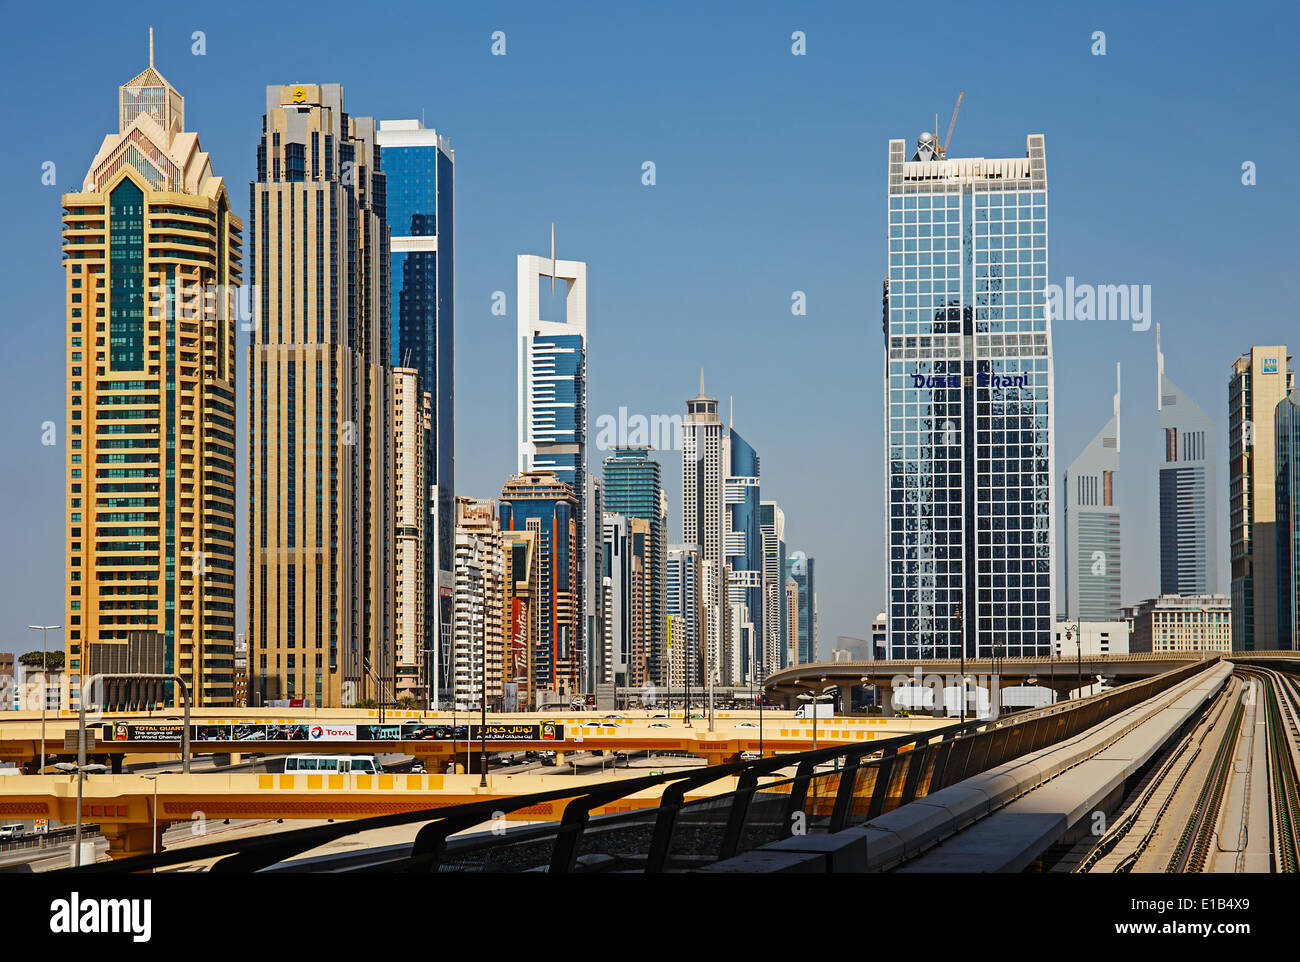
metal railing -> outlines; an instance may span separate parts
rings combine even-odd
[[[1217,657],[1085,698],[994,720],[976,720],[864,743],[555,790],[516,797],[369,818],[206,844],[85,867],[86,872],[128,872],[214,859],[213,872],[321,870],[425,872],[438,871],[513,872],[638,871],[653,873],[698,868],[795,834],[835,832],[870,819],[1025,754],[1068,739],[1208,668]],[[425,822],[411,844],[376,848],[371,859],[358,852],[281,864],[332,841],[374,829]],[[458,834],[528,809],[543,815],[560,812],[559,821],[470,835]],[[593,816],[592,811],[649,788],[663,789],[657,807]],[[687,800],[688,794],[721,779],[735,777],[736,786],[726,793]]]

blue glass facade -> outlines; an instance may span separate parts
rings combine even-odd
[[[452,596],[449,586],[454,566],[454,158],[437,133],[411,122],[383,122],[379,134],[383,165],[387,178],[387,217],[392,240],[391,301],[395,320],[392,349],[394,365],[417,370],[420,390],[429,392],[432,405],[426,460],[432,502],[426,524],[427,556],[425,560],[426,650],[438,652],[440,678],[449,677],[451,652]]]
[[[585,338],[581,335],[539,334],[534,335],[531,352],[533,357],[533,440],[538,444],[572,445],[576,449],[568,453],[550,451],[540,452],[531,459],[531,468],[540,471],[550,471],[577,491],[584,489],[586,425],[585,398]]]
[[[728,602],[746,604],[756,639],[763,639],[763,546],[760,520],[760,459],[753,447],[734,429],[729,429],[729,472],[724,489],[724,498],[728,520],[728,528],[724,540],[724,557],[730,569],[727,586]],[[750,652],[743,648],[739,653],[739,679],[751,678]],[[762,660],[762,644],[758,647],[758,659]],[[767,667],[761,664],[755,667],[762,673]]]
[[[1051,336],[1047,308],[1047,205],[1043,137],[1032,135],[1025,159],[940,159],[922,147],[905,162],[903,140],[890,141],[888,217],[889,267],[885,301],[886,487],[888,492],[889,628],[891,655],[896,658],[957,657],[964,647],[966,654],[1046,655],[1050,650],[1054,603],[1052,574],[1054,523]]]
[[[660,510],[662,492],[661,467],[645,448],[619,448],[605,459],[603,467],[603,510],[649,522],[650,532],[649,557],[651,589],[647,662],[647,672],[651,681],[664,685],[667,681],[665,625],[666,603],[665,595],[666,533]]]

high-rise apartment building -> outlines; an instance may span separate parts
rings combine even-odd
[[[422,685],[432,692],[432,676],[450,677],[452,652],[452,597],[453,580],[455,424],[454,413],[454,252],[454,154],[446,138],[416,120],[381,120],[374,139],[381,149],[381,164],[386,180],[386,216],[391,235],[389,303],[394,339],[391,351],[394,365],[416,370],[420,389],[430,396],[429,429],[426,433],[423,586],[425,615],[423,648],[433,656],[422,664]]]
[[[701,593],[701,555],[698,545],[673,544],[668,547],[665,580],[671,654],[671,687],[682,687],[686,685],[699,686],[703,679],[703,654],[701,650],[700,631],[703,601]]]
[[[552,472],[525,472],[505,483],[497,508],[503,537],[506,532],[527,531],[533,535],[535,573],[530,579],[533,583],[533,615],[536,619],[536,640],[532,651],[530,695],[535,698],[548,694],[562,700],[578,695],[582,652],[578,645],[581,617],[578,514],[581,506],[573,488]]]
[[[542,610],[537,546],[539,527],[531,529],[500,532],[505,563],[504,582],[503,617],[508,619],[507,653],[503,673],[503,711],[527,710],[538,705],[532,694],[534,654],[538,646],[539,624]]]
[[[457,621],[452,666],[456,702],[463,702],[467,696],[466,678],[470,688],[485,686],[488,707],[502,711],[511,624],[510,609],[507,603],[507,564],[495,502],[491,500],[457,496],[455,500],[455,515],[457,546],[457,592],[463,582],[462,567],[467,567],[473,587],[481,596],[470,604],[470,611],[480,602],[483,612],[482,623],[476,634]],[[462,602],[457,594],[455,601],[456,611],[462,611]]]
[[[817,660],[818,639],[817,600],[815,578],[815,558],[807,556],[801,551],[795,551],[788,557],[786,565],[787,585],[792,579],[796,588],[796,614],[791,626],[794,643],[796,664],[806,664]]]
[[[1113,621],[1119,617],[1121,608],[1121,513],[1116,498],[1120,456],[1120,367],[1117,363],[1112,417],[1065,472],[1062,495],[1065,511],[1063,556],[1065,576],[1066,615],[1071,619],[1098,622]]]
[[[1278,649],[1297,651],[1300,635],[1300,395],[1293,391],[1277,405],[1274,416],[1276,473],[1275,492],[1276,512],[1275,519],[1276,541]]]
[[[599,619],[599,600],[594,589],[596,580],[588,559],[600,541],[599,516],[590,516],[587,449],[587,263],[530,255],[517,256],[518,473],[548,472],[570,488],[575,503],[574,596],[576,627],[562,644],[579,672],[571,695],[581,690],[583,665],[591,664],[586,642],[587,628]],[[564,320],[542,319],[541,282],[564,284]]]
[[[426,661],[432,650],[426,628],[426,547],[428,510],[426,460],[431,419],[430,393],[420,389],[421,380],[415,368],[394,368],[392,409],[395,492],[393,501],[395,545],[394,615],[396,664],[396,696],[413,698],[422,706],[427,706],[429,690]]]
[[[1286,345],[1254,346],[1234,362],[1229,385],[1229,438],[1231,583],[1233,651],[1273,650],[1279,643],[1277,580],[1275,410],[1295,385]]]
[[[648,527],[646,564],[649,579],[645,645],[644,650],[646,682],[662,686],[667,680],[665,573],[667,543],[666,538],[665,499],[659,462],[650,456],[649,449],[641,447],[616,447],[604,461],[601,494],[605,511],[645,521]]]
[[[606,510],[603,516],[603,543],[602,547],[604,604],[604,639],[601,662],[598,668],[597,683],[628,686],[634,634],[632,611],[632,595],[634,591],[634,578],[627,516]]]
[[[1163,444],[1159,481],[1160,576],[1161,594],[1199,595],[1219,591],[1218,514],[1217,488],[1218,458],[1215,423],[1165,374],[1164,356],[1161,350],[1161,331],[1157,323],[1156,334],[1158,390],[1157,407]]]
[[[336,706],[364,699],[392,700],[395,682],[393,471],[391,401],[389,252],[385,176],[380,169],[375,120],[347,115],[340,84],[269,86],[254,183],[250,187],[249,273],[260,306],[248,353],[249,480],[248,629],[254,701],[301,697],[313,705]]]
[[[787,635],[786,639],[787,661],[788,665],[796,665],[800,663],[799,627],[800,621],[800,591],[798,582],[789,575],[789,562],[787,561],[785,586],[784,591],[787,619]]]
[[[786,550],[784,513],[775,501],[762,501],[760,505],[760,522],[763,565],[762,578],[763,608],[762,673],[764,677],[788,665],[785,640],[788,632],[787,615],[784,594]]]
[[[185,677],[196,708],[234,705],[235,583],[235,289],[242,280],[242,223],[231,212],[227,190],[193,132],[185,129],[185,99],[154,68],[151,33],[149,67],[119,88],[118,131],[106,135],[78,191],[63,194],[63,265],[65,270],[67,357],[66,617],[68,674],[80,677],[88,646],[127,645],[131,633],[156,632],[164,638],[164,670]]]
[[[995,648],[1011,657],[1049,654],[1055,609],[1054,569],[1056,493],[1053,445],[1053,381],[1051,326],[1047,305],[1047,184],[1043,135],[1029,135],[1025,157],[941,159],[932,136],[925,134],[909,161],[903,139],[889,141],[888,212],[889,273],[885,291],[885,488],[888,493],[886,548],[889,566],[888,611],[892,658],[987,657]]]

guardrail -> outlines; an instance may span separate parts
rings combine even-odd
[[[1217,657],[1086,698],[996,720],[979,720],[865,743],[551,791],[444,808],[382,816],[201,845],[83,867],[80,872],[125,873],[216,858],[210,871],[223,873],[260,871],[337,839],[379,828],[426,822],[409,846],[385,846],[368,859],[356,851],[346,855],[347,870],[512,872],[543,869],[559,873],[620,868],[652,873],[695,869],[797,834],[837,831],[872,818],[1024,754],[1067,739],[1217,663]],[[541,814],[561,812],[559,822],[451,840],[456,834],[529,808]],[[657,808],[616,811],[618,800],[654,788],[663,789]],[[732,792],[693,800],[686,796],[701,786],[731,776],[738,780]],[[295,862],[295,871],[339,866],[338,856]]]

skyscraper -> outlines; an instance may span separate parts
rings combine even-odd
[[[588,531],[587,406],[587,263],[554,259],[554,241],[552,236],[552,256],[517,255],[518,470],[521,475],[531,472],[549,472],[569,487],[575,501],[574,521],[576,528],[574,592],[576,625],[573,635],[563,640],[580,671],[583,663],[589,661],[585,639],[587,628],[599,618],[599,600],[593,596],[588,603],[588,583],[595,577],[587,567],[593,539],[599,543],[599,531]],[[541,279],[564,283],[564,321],[548,320],[541,318]]]
[[[502,710],[509,640],[511,629],[510,608],[507,603],[506,562],[502,537],[495,503],[491,500],[457,496],[455,503],[457,558],[457,591],[465,581],[461,568],[469,575],[467,586],[480,593],[483,612],[482,624],[477,635],[457,621],[452,675],[457,679],[455,701],[477,705],[478,695],[470,696],[470,689],[477,691],[480,685],[485,685],[488,707]],[[458,595],[455,602],[459,612],[462,603]]]
[[[668,547],[666,573],[666,600],[669,624],[669,640],[671,644],[671,686],[700,685],[703,678],[702,670],[703,660],[700,643],[701,607],[701,559],[699,546],[675,544]]]
[[[1156,324],[1158,390],[1157,407],[1163,443],[1163,458],[1159,477],[1160,571],[1161,594],[1197,595],[1219,592],[1219,579],[1216,427],[1213,421],[1165,375],[1164,355],[1161,351],[1161,330]]]
[[[1028,135],[1026,157],[940,159],[933,137],[925,133],[908,161],[903,140],[890,140],[888,187],[889,272],[885,297],[885,487],[888,493],[886,548],[889,560],[889,633],[892,658],[990,656],[996,639],[999,652],[1011,656],[1046,655],[1051,651],[1054,610],[1055,506],[1051,324],[1047,309],[1047,190],[1044,137]]]
[[[119,88],[119,131],[106,135],[78,191],[62,195],[67,332],[66,615],[68,671],[80,674],[90,647],[127,646],[130,633],[158,633],[163,638],[163,670],[185,677],[196,707],[227,707],[234,704],[235,586],[235,290],[241,280],[241,221],[231,213],[227,190],[193,132],[185,130],[184,98],[154,68],[151,32],[148,68]]]
[[[428,704],[428,676],[425,663],[430,649],[426,625],[428,614],[426,604],[426,518],[429,512],[427,493],[426,457],[431,420],[429,392],[420,389],[419,372],[412,368],[394,368],[392,398],[394,467],[395,607],[396,696],[414,698],[422,707]]]
[[[723,550],[723,526],[726,519],[723,494],[723,481],[731,469],[724,426],[718,415],[716,399],[706,396],[701,370],[699,394],[687,402],[687,414],[682,427],[682,539],[685,544],[699,546],[702,568],[700,589],[704,614],[700,628],[703,657],[702,681],[707,682],[710,675],[718,670],[723,654],[723,580],[725,561]]]
[[[1277,583],[1276,480],[1274,415],[1278,406],[1295,385],[1285,345],[1254,346],[1234,362],[1229,385],[1229,426],[1231,583],[1233,651],[1273,650],[1279,644]]]
[[[1292,392],[1278,404],[1275,411],[1276,503],[1276,540],[1278,649],[1297,650],[1297,639],[1300,634],[1300,394]]]
[[[1099,622],[1119,620],[1122,605],[1121,554],[1121,513],[1116,501],[1116,484],[1120,459],[1120,367],[1117,363],[1112,417],[1070,466],[1064,477],[1065,537],[1063,554],[1066,577],[1066,612],[1069,619]]]
[[[786,550],[784,513],[775,501],[762,501],[760,505],[760,525],[762,536],[763,564],[763,651],[762,672],[764,676],[787,666],[786,638],[788,633],[787,614],[784,593]]]
[[[532,653],[530,697],[546,692],[563,700],[579,693],[581,649],[576,645],[581,625],[578,515],[580,501],[570,486],[551,472],[525,472],[504,484],[498,510],[503,538],[506,532],[525,531],[533,533],[535,575],[529,576],[533,584],[533,610],[536,621],[536,639]],[[511,565],[517,579],[519,570]]]
[[[603,583],[607,594],[604,600],[605,612],[603,656],[598,670],[597,683],[625,686],[629,684],[629,667],[631,663],[634,627],[632,612],[632,596],[634,589],[634,578],[627,516],[606,510],[603,517]]]
[[[648,547],[649,607],[647,612],[646,671],[650,682],[657,685],[665,684],[667,679],[666,623],[665,574],[667,544],[664,520],[662,516],[664,496],[660,463],[649,455],[649,448],[617,447],[603,462],[602,498],[605,511],[648,522]]]
[[[743,627],[733,627],[732,642],[723,660],[728,674],[723,676],[727,683],[736,684],[751,682],[769,673],[763,662],[764,652],[763,643],[763,538],[760,521],[760,460],[755,449],[730,425],[725,437],[729,469],[724,485],[724,499],[728,526],[724,535],[724,560],[728,568],[726,586],[729,605],[744,605],[744,614],[738,618]],[[739,632],[743,630],[752,633],[752,638]]]
[[[431,689],[433,676],[448,677],[451,669],[454,513],[454,304],[454,154],[446,138],[415,120],[384,120],[376,133],[387,190],[386,215],[391,234],[390,309],[396,336],[394,365],[416,370],[420,387],[431,399],[425,458],[424,561],[425,650],[433,655],[425,665],[422,684]]]
[[[806,664],[817,660],[818,644],[818,632],[815,572],[815,558],[806,556],[802,551],[797,551],[788,556],[786,565],[787,585],[793,580],[797,594],[797,615],[791,627],[795,643],[796,664]]]
[[[374,119],[347,115],[340,84],[269,86],[255,179],[250,188],[250,276],[261,305],[249,352],[249,641],[254,700],[303,697],[313,705],[336,706],[362,699],[391,700],[394,688],[394,540],[388,241],[385,176],[379,168]]]

